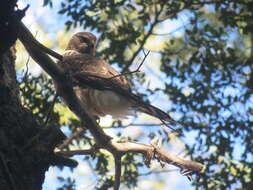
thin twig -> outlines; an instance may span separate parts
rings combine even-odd
[[[26,82],[28,74],[29,68],[28,67],[29,65],[28,64],[30,60],[30,58],[31,58],[29,54],[28,55],[27,60],[25,65],[26,67],[25,73],[23,79],[24,77],[23,81]],[[36,37],[38,33],[38,31],[36,31],[35,36]]]
[[[129,72],[122,73],[109,78],[110,79],[111,79],[125,75],[128,75],[133,74],[141,71],[140,70],[140,69],[145,61],[150,52],[150,51],[149,49],[147,53],[146,54],[144,50],[143,49],[144,57],[142,61],[139,65],[137,69],[133,71]]]
[[[143,50],[144,57],[142,61],[138,67],[136,71],[137,72],[139,72],[141,67],[142,67],[143,64],[150,52],[150,51],[149,49],[147,53],[146,54],[144,49],[143,48],[142,52]]]
[[[85,131],[85,129],[83,128],[78,128],[72,135],[63,142],[64,143],[57,147],[58,149],[62,150],[68,146],[72,141],[73,140],[82,135]]]
[[[162,13],[164,6],[164,4],[163,4],[158,12],[158,10],[156,10],[154,21],[150,24],[150,25],[149,29],[147,33],[144,37],[140,44],[139,48],[135,52],[129,61],[125,66],[122,71],[123,73],[127,71],[135,59],[138,55],[139,53],[143,48],[146,42],[150,36],[152,34],[155,27],[159,22],[160,24],[159,18],[161,13]],[[157,9],[156,5],[155,8]]]
[[[26,82],[28,75],[29,67],[28,69],[28,64],[30,60],[30,56],[29,54],[25,65],[26,67],[25,73],[23,78],[23,82]]]
[[[44,123],[44,126],[47,126],[47,124],[51,115],[56,101],[58,97],[58,96],[57,92],[54,96],[53,100],[50,106],[49,110],[47,114],[46,119]]]

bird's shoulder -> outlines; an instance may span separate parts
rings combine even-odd
[[[63,56],[63,60],[58,63],[65,68],[64,69],[69,71],[85,75],[92,75],[104,78],[109,78],[123,87],[127,89],[131,89],[129,83],[123,75],[115,69],[106,61],[98,57],[93,56],[88,54],[81,54],[77,52],[66,52]]]
[[[91,64],[95,60],[94,56],[87,54],[82,54],[72,50],[67,50],[69,51],[65,51],[63,55],[63,58],[60,62],[59,60],[59,64],[68,64],[72,66],[76,64],[80,67],[81,66],[84,64]]]

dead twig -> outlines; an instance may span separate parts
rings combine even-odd
[[[64,143],[57,147],[58,149],[62,150],[68,146],[72,141],[73,140],[82,135],[85,131],[85,130],[84,128],[80,128],[78,129],[68,138],[63,142]]]
[[[26,67],[23,79],[24,84],[27,80],[29,68],[28,69],[28,64],[30,60],[30,56],[29,54],[25,65]]]
[[[149,165],[151,159],[156,159],[165,163],[173,165],[177,167],[183,171],[191,171],[191,173],[196,173],[202,172],[203,168],[204,169],[203,165],[197,162],[186,160],[183,159],[170,153],[169,153],[159,146],[155,145],[154,143],[150,145],[134,141],[120,142],[111,141],[109,145],[107,146],[96,147],[86,150],[65,151],[61,151],[57,152],[59,153],[66,156],[67,155],[84,155],[91,154],[95,151],[93,150],[97,150],[100,148],[109,150],[114,156],[119,158],[123,156],[125,154],[130,152],[133,153],[140,153],[144,156],[146,165]],[[184,172],[180,172],[184,175],[187,174]]]
[[[140,72],[140,68],[141,68],[150,52],[150,50],[147,51],[149,52],[145,53],[145,52],[143,49],[144,57],[142,61],[139,65],[137,69],[133,71],[129,72],[122,73],[109,78],[107,79],[112,79],[118,77],[126,75],[134,74],[135,73]]]
[[[52,114],[55,103],[58,97],[58,96],[57,92],[54,96],[53,100],[50,106],[49,110],[47,114],[46,119],[44,123],[44,126],[47,126],[47,124],[51,115]]]
[[[30,57],[29,53],[27,59],[25,66],[26,66],[26,67],[23,79],[24,84],[27,80],[29,68],[28,69],[29,64],[28,66],[31,57]],[[36,37],[38,33],[38,31],[36,31],[35,36]],[[27,10],[28,8],[30,6],[27,6]]]
[[[183,159],[177,156],[175,156],[167,152],[163,149],[160,147],[155,146],[157,145],[149,145],[137,142],[122,142],[118,143],[116,142],[112,142],[112,143],[122,155],[128,152],[138,153],[142,153],[144,156],[148,155],[152,152],[153,153],[152,158],[154,158],[169,164],[171,164],[180,168],[180,169],[189,170],[193,172],[194,173],[202,172],[202,171],[204,167],[203,165],[197,162],[186,160]]]
[[[164,4],[159,8],[161,9],[157,10],[157,6],[155,4],[155,8],[156,10],[154,20],[150,25],[149,29],[141,42],[138,49],[134,53],[130,60],[128,62],[125,66],[122,71],[123,71],[123,73],[127,71],[135,59],[138,55],[139,53],[143,48],[149,37],[151,36],[156,25],[161,22],[159,18],[161,14],[162,13],[164,8]]]

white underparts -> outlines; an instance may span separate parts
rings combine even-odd
[[[99,116],[111,115],[116,118],[121,118],[126,116],[127,115],[133,115],[134,113],[131,102],[129,101],[125,98],[115,93],[116,92],[106,90],[104,91],[93,89],[88,89],[90,90],[84,89],[80,89],[80,88],[75,90],[77,94],[77,95],[86,106],[92,114]]]
[[[107,115],[107,114],[111,115],[115,117],[122,117],[130,114],[131,112],[131,105],[129,101],[123,97],[118,95],[114,92],[110,91],[107,91],[93,90],[94,100],[96,105],[103,113]]]

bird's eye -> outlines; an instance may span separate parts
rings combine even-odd
[[[86,43],[89,44],[90,42],[90,40],[88,38],[80,36],[80,40],[82,43]]]

